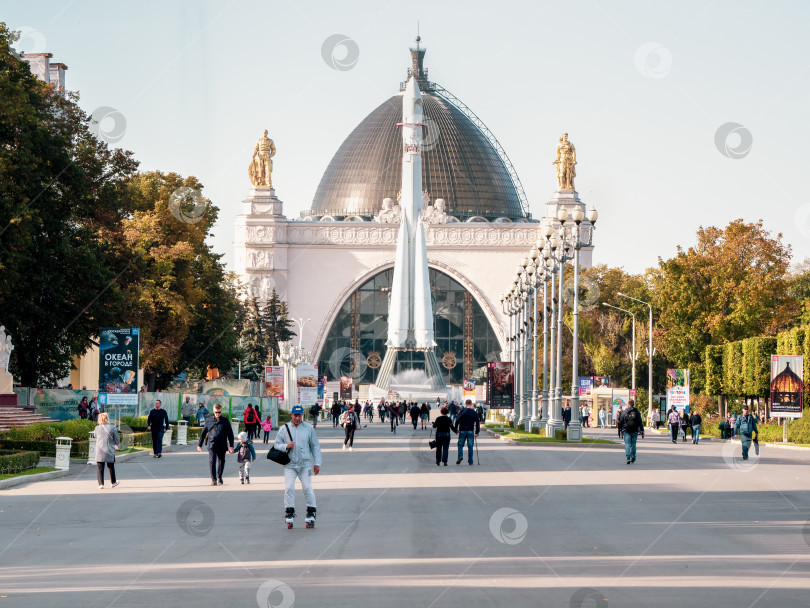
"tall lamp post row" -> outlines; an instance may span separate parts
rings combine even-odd
[[[516,425],[523,424],[528,431],[534,426],[545,427],[547,436],[554,436],[554,432],[564,428],[562,413],[562,343],[564,272],[566,262],[573,261],[574,270],[572,311],[573,321],[572,410],[577,415],[572,415],[568,430],[568,441],[581,441],[582,435],[579,419],[578,376],[579,272],[580,249],[592,245],[593,228],[598,217],[597,211],[591,206],[587,214],[577,205],[570,214],[566,208],[559,208],[556,220],[544,225],[541,236],[526,258],[522,259],[512,280],[512,287],[500,297],[503,313],[509,317],[508,353],[515,366],[516,405],[513,418]],[[543,317],[543,340],[542,371],[538,362],[539,314]],[[542,391],[538,394],[538,376],[542,372]],[[542,307],[540,306],[539,289],[542,284]],[[540,416],[538,417],[538,395],[540,398]]]

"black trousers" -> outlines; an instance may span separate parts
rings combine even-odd
[[[165,433],[165,429],[161,428],[155,428],[154,425],[151,430],[153,450],[153,454],[157,455],[162,453],[162,449],[163,439]]]
[[[447,463],[450,443],[450,432],[436,432],[436,460],[437,464],[440,462]]]
[[[256,427],[257,425],[254,423],[246,423],[245,425],[246,427],[246,431],[248,436],[248,440],[251,441],[254,439],[255,435]]]
[[[104,470],[105,464],[109,470],[111,483],[116,484],[116,477],[114,465],[114,462],[97,462],[97,477],[99,485],[104,485]]]
[[[222,478],[225,462],[225,455],[227,452],[227,448],[223,449],[209,449],[208,456],[209,454],[209,464],[212,482]]]
[[[345,433],[344,446],[347,445],[352,448],[353,444],[353,439],[356,428],[354,424],[346,424],[344,428],[345,429]]]

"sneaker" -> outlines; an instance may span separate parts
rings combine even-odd
[[[462,462],[463,459],[462,458],[458,458],[456,462],[457,466],[458,465]]]
[[[99,484],[98,489],[104,489],[104,485],[100,485]]]
[[[345,451],[347,448],[345,444],[342,446],[342,450]]]
[[[474,463],[472,462],[467,463],[471,466],[473,466]]]
[[[246,483],[249,484],[250,484],[250,482],[249,478],[250,477],[246,478]]]
[[[240,479],[240,484],[244,485],[245,482],[244,479]]]
[[[629,465],[631,464],[631,459],[627,459],[626,464]]]
[[[440,464],[441,463],[437,461],[436,464],[436,466],[439,466]]]
[[[349,447],[349,451],[354,451],[353,448],[354,447]]]
[[[119,484],[119,482],[114,482],[111,487],[114,488],[118,486]]]
[[[158,453],[157,458],[161,458],[162,457],[162,453],[160,454],[159,455]]]
[[[217,481],[216,480],[212,480],[211,484],[212,486],[216,486],[217,485]]]
[[[219,485],[224,485],[223,479],[221,478],[219,478],[218,481]]]
[[[632,458],[631,461],[633,463],[635,463],[636,459],[634,458]]]
[[[448,466],[448,463],[447,462],[443,462],[444,467],[445,466]]]

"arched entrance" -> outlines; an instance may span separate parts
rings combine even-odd
[[[324,342],[318,364],[319,373],[327,375],[331,381],[341,376],[352,376],[356,384],[375,383],[380,362],[386,350],[388,311],[388,301],[393,269],[388,268],[368,279],[347,298],[335,318]],[[455,279],[435,268],[429,268],[429,276],[433,303],[436,349],[436,356],[439,361],[447,384],[459,384],[484,366],[486,362],[499,359],[501,348],[498,338],[481,307],[469,291]],[[414,352],[411,358],[400,356],[396,372],[424,366],[424,357]]]

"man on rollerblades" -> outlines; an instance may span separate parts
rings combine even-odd
[[[312,475],[319,475],[322,459],[319,441],[314,429],[309,423],[303,422],[303,408],[295,405],[291,411],[291,423],[281,426],[276,436],[274,447],[279,450],[287,450],[291,460],[285,467],[285,491],[284,496],[285,518],[288,528],[292,528],[295,515],[294,500],[295,479],[300,479],[307,506],[307,510],[305,522],[307,528],[313,528],[316,516],[316,500],[312,485]]]

